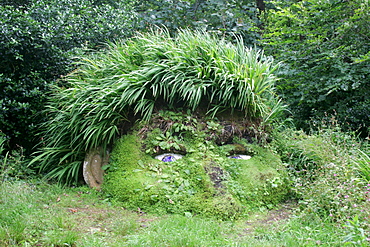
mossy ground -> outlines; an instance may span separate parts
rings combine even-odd
[[[145,135],[146,139],[142,139],[142,135],[137,131],[122,137],[116,144],[111,156],[110,167],[106,174],[103,189],[112,199],[128,209],[139,209],[146,212],[163,214],[168,213],[199,215],[215,217],[219,219],[236,219],[254,208],[265,207],[272,207],[285,199],[288,193],[288,184],[282,161],[268,150],[257,145],[250,144],[244,139],[235,139],[234,145],[217,145],[213,139],[206,139],[207,131],[199,131],[199,122],[192,125],[187,125],[180,121],[181,125],[177,126],[175,131],[168,130],[164,133],[167,140],[162,140],[162,146],[168,146],[168,151],[173,151],[176,143],[179,152],[187,151],[183,158],[172,162],[164,162],[155,159],[152,150],[158,150],[161,144],[152,140],[161,140],[157,135],[161,131],[157,128],[150,128]],[[236,150],[249,154],[253,157],[248,160],[231,159],[226,156]],[[207,121],[207,125],[215,125]],[[179,131],[183,126],[184,132]],[[150,145],[155,142],[158,146]]]

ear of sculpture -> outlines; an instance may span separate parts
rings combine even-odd
[[[103,182],[103,178],[104,172],[102,168],[104,166],[108,164],[109,160],[109,153],[104,151],[101,147],[100,147],[89,150],[90,151],[86,154],[83,166],[83,175],[85,182],[90,186],[88,187],[94,188],[98,190],[100,190]]]

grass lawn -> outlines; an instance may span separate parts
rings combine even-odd
[[[262,210],[251,212],[249,216],[237,221],[219,221],[209,218],[185,215],[149,215],[139,209],[135,212],[127,210],[117,205],[113,205],[100,193],[85,187],[63,188],[38,181],[16,181],[12,182],[3,182],[0,186],[0,246],[105,246],[251,246],[343,246],[344,238],[351,233],[346,228],[314,216],[300,212],[295,202],[287,202],[272,210]]]

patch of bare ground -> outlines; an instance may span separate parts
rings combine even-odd
[[[142,228],[147,227],[150,222],[154,221],[157,217],[149,217],[139,209],[137,212],[128,210],[124,208],[116,206],[112,206],[102,200],[91,199],[90,197],[84,197],[84,192],[76,192],[78,193],[62,194],[47,208],[52,211],[63,211],[67,221],[70,221],[74,231],[86,234],[91,234],[106,235],[112,232],[123,236],[130,231]]]
[[[296,211],[298,207],[297,203],[292,201],[288,201],[279,205],[276,209],[269,210],[265,212],[258,213],[250,216],[248,220],[246,221],[244,231],[245,234],[250,234],[254,233],[256,229],[264,228],[265,229],[274,227],[278,224],[286,221],[293,216]]]
[[[143,212],[138,207],[137,211],[131,211],[117,206],[113,206],[102,200],[84,194],[87,192],[75,192],[77,193],[63,194],[52,200],[54,201],[44,208],[50,212],[50,216],[64,217],[69,223],[69,229],[84,234],[90,234],[101,237],[108,238],[112,233],[117,237],[113,239],[123,238],[131,233],[135,232],[139,229],[149,227],[152,222],[161,218],[148,215]],[[241,226],[243,230],[239,235],[240,237],[254,234],[257,230],[266,229],[273,229],[282,225],[290,218],[294,215],[298,207],[297,202],[284,202],[274,209],[251,214],[247,221],[243,222]]]

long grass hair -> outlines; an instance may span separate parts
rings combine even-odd
[[[135,114],[139,119],[148,120],[157,104],[165,104],[170,107],[180,105],[194,111],[202,105],[212,117],[223,110],[240,111],[249,119],[259,119],[263,122],[270,121],[283,108],[274,91],[276,78],[273,73],[277,68],[272,59],[265,56],[261,50],[246,47],[240,38],[234,44],[205,32],[198,31],[182,30],[173,38],[166,30],[160,29],[146,34],[139,34],[124,42],[110,43],[106,50],[81,58],[77,70],[67,76],[65,86],[56,88],[47,105],[48,122],[44,124],[43,142],[44,146],[37,154],[33,162],[39,162],[41,170],[47,171],[49,176],[70,181],[77,178],[85,152],[93,148],[100,147],[105,148],[115,140],[119,134],[119,126],[126,121],[129,114]]]

